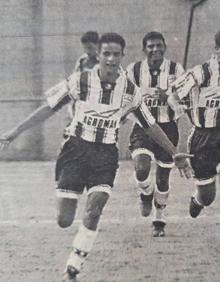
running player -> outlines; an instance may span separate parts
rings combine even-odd
[[[97,32],[95,31],[87,31],[81,38],[81,43],[83,47],[85,53],[81,56],[79,58],[76,63],[75,67],[75,71],[80,72],[81,72],[92,69],[98,62],[98,48],[99,36]]]
[[[58,223],[60,227],[65,228],[71,225],[74,219],[78,198],[86,187],[88,196],[82,223],[73,241],[73,247],[66,265],[66,280],[74,281],[92,247],[98,232],[98,224],[104,207],[110,195],[118,166],[118,153],[116,145],[117,141],[120,121],[124,115],[133,114],[145,129],[174,159],[178,167],[189,177],[189,172],[185,154],[176,154],[176,149],[157,124],[145,105],[142,101],[140,91],[126,76],[120,68],[125,46],[125,40],[119,35],[115,33],[107,33],[101,37],[99,45],[99,57],[100,63],[90,71],[79,73],[75,73],[65,80],[50,89],[47,93],[47,102],[39,108],[20,124],[0,138],[2,146],[8,144],[24,131],[51,116],[63,106],[69,102],[74,101],[76,108],[75,116],[70,127],[70,136],[64,145],[58,158],[61,170],[57,172],[57,193]]]
[[[169,102],[173,107],[174,110],[179,104],[179,100],[185,102],[191,110],[188,110],[189,115],[194,126],[191,134],[189,138],[189,151],[194,154],[194,158],[190,161],[195,174],[195,180],[196,192],[191,198],[189,210],[191,216],[194,218],[198,216],[204,207],[211,205],[215,198],[216,194],[216,176],[217,172],[216,168],[220,161],[220,78],[220,30],[215,36],[215,49],[210,60],[201,65],[196,66],[174,82],[171,89],[174,95],[170,95]]]
[[[146,57],[143,61],[135,62],[128,66],[127,70],[128,76],[134,83],[140,87],[143,96],[146,104],[149,108],[156,121],[166,134],[175,147],[178,142],[178,131],[176,123],[174,120],[174,113],[167,103],[167,98],[166,91],[171,83],[185,71],[180,64],[169,60],[164,57],[166,49],[166,45],[165,40],[162,34],[157,32],[150,32],[143,37],[143,51]],[[130,137],[130,149],[134,163],[136,180],[140,193],[140,203],[142,215],[146,217],[150,215],[152,208],[152,201],[154,202],[155,210],[155,217],[153,221],[153,236],[158,237],[165,236],[165,226],[166,222],[163,213],[167,203],[168,196],[170,191],[169,178],[170,172],[173,165],[173,161],[169,154],[154,141],[151,137],[146,135],[143,129],[136,123]],[[151,161],[156,160],[156,184],[152,172]]]
[[[84,54],[79,57],[76,63],[73,71],[80,72],[86,71],[91,69],[99,62],[98,59],[98,48],[99,36],[97,32],[95,31],[89,31],[85,33],[84,33],[82,37],[81,38],[81,43],[84,50]],[[68,118],[68,123],[71,122],[74,115],[74,107],[70,104],[69,103],[67,113],[68,115],[67,120]],[[65,137],[65,132],[68,131],[68,126],[64,131],[64,139]]]

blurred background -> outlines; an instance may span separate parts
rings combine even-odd
[[[111,31],[119,33],[125,37],[127,43],[126,54],[123,64],[125,66],[131,62],[142,58],[142,38],[149,31],[160,31],[165,36],[168,47],[166,57],[179,62],[183,64],[191,5],[196,1],[190,0],[74,0],[10,0],[6,1],[0,0],[1,15],[0,20],[0,111],[0,134],[14,126],[43,102],[44,98],[43,93],[49,88],[71,74],[76,60],[83,52],[80,42],[81,35],[89,30],[97,30],[100,34]],[[66,109],[64,109],[43,124],[25,133],[12,143],[10,149],[1,153],[1,160],[54,160],[59,152],[63,129],[66,123]],[[214,45],[213,36],[220,28],[220,0],[207,0],[195,10],[188,56],[187,68],[203,62],[209,58]],[[122,128],[119,142],[121,159],[129,158],[128,146],[129,124]],[[186,130],[190,126],[186,124]]]

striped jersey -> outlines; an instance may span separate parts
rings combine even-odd
[[[99,66],[93,68],[93,70],[80,73],[77,72],[70,76],[68,80],[63,82],[52,88],[46,93],[48,103],[52,109],[57,110],[65,104],[73,100],[75,104],[75,115],[69,127],[69,136],[77,136],[87,141],[92,142],[108,144],[116,143],[118,139],[118,133],[121,119],[132,112],[132,113],[140,124],[146,128],[154,124],[155,121],[147,107],[143,102],[139,88],[132,83],[127,77],[123,71],[120,71],[119,76],[114,84],[112,83],[101,81],[98,74]]]
[[[87,71],[91,69],[96,65],[99,63],[98,57],[93,57],[91,58],[87,55],[89,54],[84,53],[84,54],[80,56],[76,62],[73,72],[80,72]],[[68,113],[69,119],[73,117],[75,113],[75,108],[73,104],[69,104],[67,109]],[[69,122],[68,125],[65,129],[66,132],[68,130]]]
[[[163,102],[155,95],[157,87],[158,87],[164,90],[167,90],[170,84],[179,76],[184,73],[183,67],[178,63],[168,60],[164,58],[163,62],[160,67],[160,69],[152,71],[149,67],[147,59],[134,63],[130,64],[127,68],[127,72],[128,76],[131,80],[135,84],[140,87],[142,95],[144,96],[145,103],[149,107],[152,114],[157,122],[162,123],[171,122],[174,118],[174,113],[172,109],[168,106],[167,102]]]
[[[87,71],[93,68],[95,65],[99,63],[98,57],[94,57],[90,58],[86,53],[84,54],[83,55],[79,57],[75,65],[74,71],[79,72]]]
[[[172,86],[172,91],[178,94],[178,97],[190,108],[189,115],[192,122],[196,127],[205,128],[213,128],[215,127],[220,128],[220,70],[218,62],[213,55],[211,60],[201,65],[196,66],[181,77],[176,80]]]

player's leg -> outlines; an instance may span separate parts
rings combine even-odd
[[[140,204],[141,212],[142,216],[146,217],[150,215],[152,208],[152,204],[154,189],[154,184],[152,180],[151,169],[151,157],[147,154],[138,154],[138,151],[134,151],[133,157],[134,164],[135,170],[135,177],[138,189],[139,189],[140,194]]]
[[[168,198],[170,191],[169,178],[171,169],[171,165],[167,163],[167,168],[165,163],[163,166],[157,166],[156,175],[156,185],[154,194],[154,198],[155,214],[153,221],[153,236],[156,237],[161,237],[165,236],[165,229],[166,221],[164,215],[164,210],[166,207]]]
[[[135,175],[137,186],[140,192],[140,202],[141,212],[142,216],[149,216],[151,212],[152,208],[152,204],[154,189],[154,184],[152,175],[151,170],[151,161],[154,156],[151,146],[152,141],[137,124],[134,128],[132,133],[130,137],[130,148],[133,161],[134,161]]]
[[[84,177],[81,175],[83,170],[83,165],[82,154],[85,150],[84,146],[79,144],[79,140],[72,138],[66,141],[62,149],[57,161],[56,166],[56,173],[57,187],[56,191],[57,199],[57,222],[60,227],[65,228],[71,225],[75,217],[76,208],[79,195],[82,194],[85,184],[86,176]],[[78,149],[80,145],[80,150]]]
[[[80,272],[81,268],[92,248],[94,242],[98,233],[98,224],[100,220],[103,210],[108,200],[113,184],[118,166],[118,153],[117,148],[113,145],[99,145],[95,146],[93,145],[90,152],[90,158],[88,161],[90,166],[88,172],[88,184],[87,182],[88,196],[85,209],[83,217],[83,221],[73,241],[73,248],[71,253],[67,262],[67,272],[70,277],[74,277]]]
[[[88,192],[88,196],[86,204],[85,211],[83,218],[83,223],[85,227],[91,230],[95,231],[97,228],[103,209],[105,206],[108,200],[110,194],[111,188],[110,186],[106,185],[99,185],[97,186],[93,186]]]
[[[90,252],[92,248],[98,233],[98,224],[100,220],[103,210],[108,200],[109,197],[110,185],[108,189],[107,185],[99,185],[92,187],[89,191],[82,223],[79,228],[77,233],[73,241],[73,248],[67,261],[67,271],[70,277],[73,277],[78,274],[81,270],[81,268]],[[103,192],[105,190],[108,192]]]
[[[76,199],[72,199],[60,197],[57,197],[57,222],[60,227],[63,228],[69,227],[73,222],[74,220],[77,207],[77,203],[78,201],[76,197]]]
[[[155,150],[155,156],[157,165],[156,176],[156,184],[154,196],[155,216],[153,220],[153,236],[158,237],[165,236],[165,229],[166,221],[164,216],[164,212],[167,204],[168,197],[170,192],[170,188],[169,179],[171,169],[174,165],[171,156],[167,154],[164,150],[157,145]],[[170,141],[176,146],[178,142],[178,130],[175,122],[168,122],[170,123],[159,124],[164,131],[167,135]]]
[[[195,194],[191,197],[189,210],[190,214],[193,218],[197,217],[205,206],[210,206],[215,199],[216,195],[216,180],[215,176],[208,179],[198,180],[200,179],[195,180],[195,184],[196,188]]]
[[[195,192],[190,201],[189,213],[194,218],[198,216],[204,207],[209,206],[215,200],[216,194],[216,176],[217,172],[216,168],[219,162],[219,144],[218,140],[219,136],[215,129],[205,130],[207,129],[200,129],[196,128],[190,137],[189,147],[190,151],[195,155],[191,161],[191,165],[194,171],[195,181]]]
[[[78,164],[76,163],[75,169],[71,166],[71,162],[67,163],[63,167],[58,181],[57,192],[57,221],[59,226],[63,228],[69,227],[73,223],[75,216],[77,205],[78,200],[78,196],[82,193],[83,189],[84,188],[82,184],[78,185],[77,174],[81,172],[76,170]],[[65,268],[64,281],[72,282],[76,282],[76,273],[70,277]]]

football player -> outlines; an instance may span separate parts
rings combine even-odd
[[[166,50],[166,43],[162,34],[158,32],[150,32],[144,36],[142,44],[145,59],[131,64],[127,69],[128,76],[134,83],[140,87],[143,98],[159,126],[163,129],[174,146],[177,146],[178,140],[178,131],[176,123],[174,120],[174,112],[168,105],[166,91],[171,83],[184,72],[183,67],[178,63],[172,61],[164,57]],[[136,123],[130,137],[130,148],[135,168],[135,175],[137,184],[140,191],[140,203],[142,216],[146,217],[150,215],[152,208],[152,202],[154,202],[155,210],[155,217],[153,220],[153,237],[159,237],[165,236],[165,226],[166,222],[163,214],[166,206],[170,190],[169,177],[171,169],[173,166],[173,161],[170,155],[162,148],[149,136],[147,136],[143,129]],[[156,167],[156,180],[152,172],[151,161],[155,159]]]
[[[75,71],[80,72],[81,72],[92,69],[98,62],[98,48],[99,36],[97,32],[95,31],[87,31],[81,38],[81,43],[84,50],[84,54],[81,56],[79,58],[76,63],[75,67]]]
[[[99,36],[97,32],[95,31],[87,31],[81,38],[81,42],[84,52],[84,54],[80,56],[76,62],[74,69],[75,70],[73,71],[80,72],[86,71],[91,69],[99,62],[98,59],[98,48]],[[68,106],[67,115],[68,123],[71,122],[74,115],[74,108],[75,107],[70,104]],[[68,126],[64,131],[64,139],[65,137],[65,132],[68,131]]]
[[[200,214],[204,207],[210,206],[214,200],[216,195],[216,176],[217,172],[216,168],[220,161],[220,76],[220,30],[215,36],[215,48],[210,60],[201,65],[199,65],[190,70],[184,75],[175,81],[171,88],[173,95],[169,95],[169,102],[171,106],[179,112],[180,101],[186,104],[189,107],[187,111],[194,126],[189,137],[189,150],[194,156],[191,163],[195,176],[195,183],[196,189],[195,193],[191,198],[189,210],[191,216],[195,218]],[[176,114],[181,116],[181,111]]]
[[[140,91],[126,76],[120,68],[121,61],[124,55],[125,41],[122,36],[115,33],[102,34],[99,44],[99,64],[90,71],[75,73],[65,80],[53,87],[46,93],[47,101],[26,119],[10,131],[6,133],[0,138],[2,147],[12,141],[24,131],[38,123],[45,120],[59,110],[63,105],[73,101],[76,109],[75,116],[70,127],[69,136],[60,153],[57,161],[61,163],[60,169],[57,173],[57,191],[58,225],[63,228],[69,227],[73,222],[79,196],[83,193],[85,187],[87,190],[87,200],[83,220],[73,241],[72,250],[66,265],[66,280],[74,281],[92,247],[98,232],[98,224],[104,208],[112,191],[113,184],[118,166],[118,151],[116,146],[121,119],[128,114],[133,114],[138,121],[145,129],[174,159],[177,166],[189,177],[190,173],[185,154],[178,154],[176,149],[157,124],[142,100]]]

